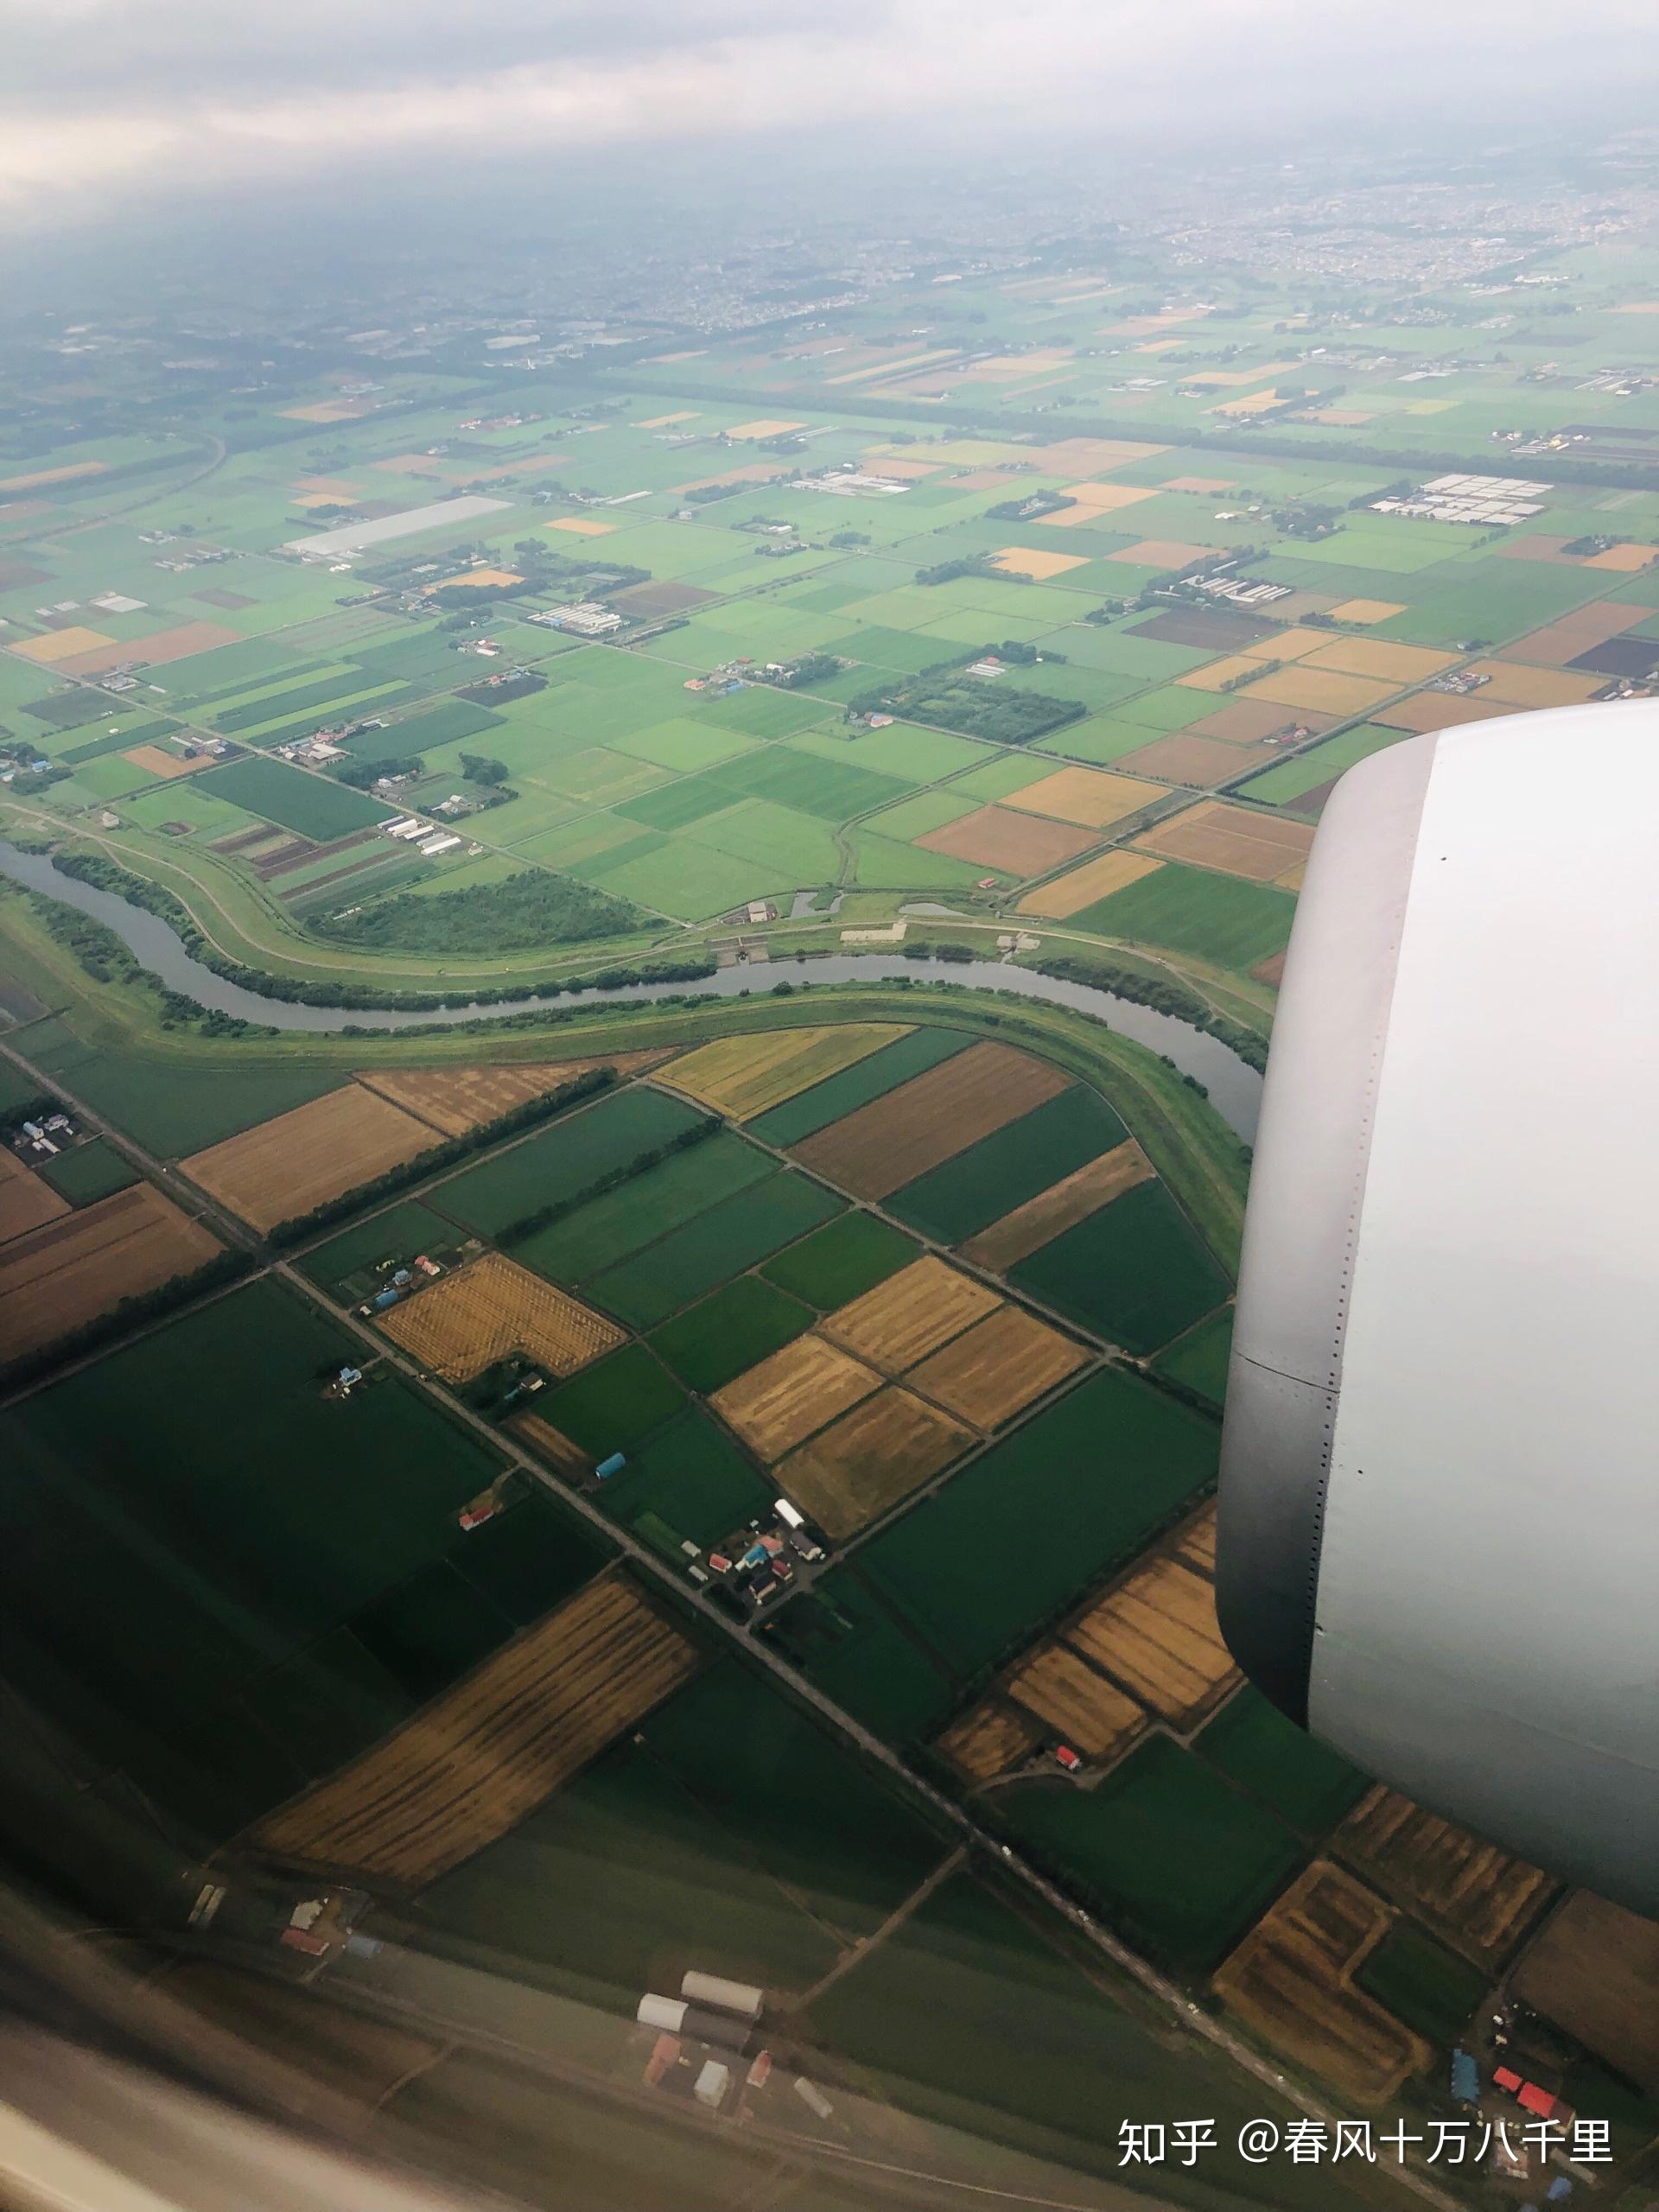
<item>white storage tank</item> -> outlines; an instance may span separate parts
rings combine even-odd
[[[698,2005],[715,2007],[736,2014],[751,2023],[758,2020],[764,2008],[765,1996],[762,1989],[698,1971],[689,1971],[683,1975],[681,1994],[683,1999]]]

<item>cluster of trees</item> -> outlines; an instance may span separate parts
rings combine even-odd
[[[383,778],[408,776],[417,777],[425,773],[425,763],[420,756],[362,759],[348,758],[330,765],[329,772],[334,779],[353,789],[370,789]]]
[[[1032,963],[1045,974],[1109,991],[1129,1001],[1169,1015],[1214,1037],[1259,1072],[1266,1068],[1267,1040],[1254,1031],[1216,1011],[1195,992],[1171,978],[1150,976],[1141,971],[1122,966],[1106,956],[1068,951],[1045,954]]]
[[[806,688],[839,674],[847,664],[836,655],[816,651],[782,665],[774,671],[759,671],[760,680],[779,687]]]
[[[497,1230],[494,1242],[504,1249],[522,1243],[589,1202],[639,1177],[670,1157],[705,1141],[721,1126],[716,1116],[703,1116],[664,1144],[649,1150],[570,1193],[522,1215]]]
[[[986,511],[986,518],[1017,522],[1037,519],[1078,504],[1073,496],[1053,491],[1037,491],[1024,496],[999,503]]]
[[[917,570],[914,580],[917,584],[925,586],[941,585],[957,579],[971,577],[988,577],[1007,582],[1023,583],[1030,579],[998,569],[988,556],[977,555],[950,560]]]
[[[555,1116],[565,1109],[611,1086],[616,1079],[613,1067],[591,1068],[567,1083],[516,1106],[491,1121],[432,1147],[301,1215],[282,1221],[269,1232],[269,1242],[278,1248],[288,1246],[486,1148]]]
[[[312,920],[313,930],[335,941],[368,947],[450,957],[538,950],[620,935],[640,925],[643,917],[631,904],[597,888],[543,869],[527,868],[499,881],[429,894],[399,893],[344,916]]]
[[[1084,704],[1027,690],[982,682],[963,673],[969,664],[990,654],[1011,664],[1032,664],[1041,658],[1032,646],[1019,640],[977,647],[857,697],[848,705],[849,715],[864,717],[880,712],[1011,746],[1022,746],[1085,715]]]

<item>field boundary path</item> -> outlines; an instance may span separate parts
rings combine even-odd
[[[1338,2111],[1282,2074],[1253,2047],[1020,1856],[983,1829],[970,1812],[915,1770],[895,1751],[696,1587],[690,1586],[629,1531],[614,1524],[588,1499],[562,1486],[553,1475],[360,1319],[306,1279],[289,1258],[273,1254],[257,1234],[210,1202],[204,1210],[230,1243],[259,1259],[304,1302],[327,1317],[501,1459],[584,1520],[646,1580],[696,1614],[705,1629],[772,1675],[797,1702],[805,1705],[935,1814],[964,1851],[974,1852],[1054,1911],[1073,1932],[1135,1980],[1192,2033],[1207,2041],[1255,2081],[1275,2102],[1333,2129]],[[0,1053],[63,1098],[90,1126],[106,1130],[104,1120],[3,1039]],[[1465,2212],[1459,2201],[1404,2165],[1390,2177],[1443,2212]],[[130,1140],[120,1139],[125,1151],[171,1188],[186,1181]]]

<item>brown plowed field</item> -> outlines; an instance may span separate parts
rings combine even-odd
[[[572,1374],[625,1340],[623,1330],[540,1277],[497,1253],[486,1253],[376,1318],[384,1333],[446,1381],[466,1381],[510,1354],[523,1353],[559,1378]]]
[[[519,1106],[560,1088],[595,1068],[610,1067],[620,1080],[660,1063],[669,1053],[655,1050],[547,1063],[436,1068],[389,1069],[358,1072],[356,1080],[372,1091],[448,1136],[456,1136],[486,1124]]]
[[[1162,864],[1147,856],[1117,849],[1107,852],[1024,895],[1017,910],[1022,914],[1063,919],[1155,871]]]
[[[1135,841],[1137,848],[1260,882],[1270,882],[1305,861],[1314,836],[1311,825],[1207,800],[1149,830]]]
[[[169,779],[190,774],[210,764],[211,756],[204,754],[194,758],[187,758],[178,753],[152,743],[145,743],[124,753],[120,757],[160,779]]]
[[[994,1223],[961,1247],[965,1256],[993,1272],[1004,1272],[1065,1230],[1154,1174],[1152,1166],[1136,1142],[1128,1140],[1081,1167]]]
[[[8,1149],[0,1149],[0,1243],[26,1233],[70,1211],[68,1203]]]
[[[1240,775],[1245,765],[1236,746],[1187,733],[1162,737],[1121,758],[1121,764],[1128,772],[1160,778],[1169,783],[1206,787]]]
[[[1659,1923],[1638,1916],[1588,1891],[1573,1893],[1523,1955],[1510,1985],[1514,1993],[1653,2095],[1659,2095],[1659,2007],[1653,1999],[1659,1985]]]
[[[733,1120],[747,1121],[910,1033],[907,1025],[851,1023],[839,1026],[783,1030],[721,1039],[682,1055],[662,1080]]]
[[[519,1413],[510,1416],[505,1425],[544,1463],[579,1482],[592,1471],[594,1460],[544,1417],[532,1413]]]
[[[1063,1640],[1185,1734],[1236,1686],[1240,1677],[1217,1624],[1213,1589],[1210,1582],[1173,1560],[1155,1557],[1063,1631]]]
[[[757,1364],[712,1395],[709,1403],[763,1460],[773,1461],[880,1387],[880,1376],[814,1333],[808,1333]]]
[[[0,1249],[0,1340],[9,1358],[30,1352],[111,1309],[125,1298],[149,1291],[215,1258],[222,1249],[217,1239],[149,1184],[143,1182],[14,1238]]]
[[[1332,1849],[1368,1872],[1382,1887],[1413,1907],[1465,1953],[1483,1963],[1494,1963],[1512,1948],[1557,1886],[1549,1876],[1379,1785],[1363,1799],[1333,1840]]]
[[[145,665],[158,665],[226,645],[242,642],[240,634],[224,626],[203,620],[152,633],[143,638],[108,644],[57,661],[63,673],[82,676],[96,675],[118,664],[129,661]]]
[[[863,1198],[881,1198],[1066,1089],[1071,1079],[1058,1071],[1005,1045],[981,1042],[810,1135],[792,1149],[798,1160],[813,1173]]]
[[[897,1385],[887,1385],[785,1459],[776,1470],[780,1486],[834,1538],[851,1535],[942,1469],[975,1440],[970,1432]]]
[[[434,1144],[433,1133],[423,1122],[357,1084],[349,1084],[203,1150],[181,1163],[185,1173],[227,1207],[261,1230],[299,1216],[414,1158]]]
[[[1652,610],[1640,606],[1600,601],[1584,606],[1536,630],[1505,648],[1505,657],[1563,669],[1579,655],[1624,633],[1648,618]]]
[[[935,1746],[972,1781],[988,1781],[1025,1760],[1039,1738],[1041,1732],[1035,1719],[995,1697],[971,1707],[938,1738]]]
[[[907,1379],[912,1387],[983,1431],[993,1430],[1077,1370],[1090,1357],[1084,1349],[1021,1308],[1007,1305],[967,1329],[966,1332],[910,1370]]]
[[[1423,734],[1514,712],[1516,709],[1477,696],[1464,696],[1424,690],[1377,710],[1372,719],[1385,727],[1416,734]]]
[[[996,1292],[933,1255],[925,1255],[854,1301],[827,1315],[820,1325],[823,1334],[887,1375],[901,1374],[1001,1304]]]
[[[272,1855],[419,1889],[504,1834],[610,1743],[696,1673],[703,1662],[700,1649],[656,1611],[637,1586],[613,1573],[595,1582],[520,1636],[373,1750],[256,1827],[251,1840]]]
[[[1096,830],[1107,828],[1167,795],[1162,786],[1078,766],[1062,769],[1020,789],[1006,801],[1008,807]]]
[[[1210,738],[1237,747],[1250,747],[1293,727],[1307,727],[1318,734],[1330,726],[1332,717],[1306,715],[1263,699],[1231,698],[1227,704],[1189,726],[1188,734]]]
[[[1089,849],[1100,841],[1096,834],[1058,822],[1042,819],[1001,806],[988,805],[913,840],[918,846],[1020,878],[1041,874]]]
[[[1113,1761],[1145,1731],[1148,1720],[1143,1709],[1064,1645],[1055,1644],[1039,1653],[1012,1672],[1003,1686],[1006,1692],[1093,1763]]]
[[[1333,2083],[1357,2103],[1375,2107],[1395,2096],[1408,2077],[1427,2068],[1434,2056],[1427,2044],[1351,1981],[1353,1973],[1389,1929],[1392,1916],[1387,1907],[1329,1861],[1316,1861],[1248,1935],[1213,1977],[1215,1988],[1229,2008],[1279,2050]]]

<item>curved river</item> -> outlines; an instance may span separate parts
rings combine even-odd
[[[43,856],[26,854],[0,838],[0,871],[23,886],[88,913],[117,933],[146,969],[205,1008],[291,1032],[333,1033],[346,1029],[393,1031],[499,1018],[574,1003],[639,1002],[671,998],[765,995],[769,977],[794,982],[799,971],[795,961],[726,969],[691,982],[639,983],[568,994],[419,1010],[324,1007],[270,997],[222,978],[191,955],[168,921],[112,893],[61,874]],[[970,974],[959,963],[882,954],[839,954],[811,958],[799,979],[818,984],[858,983],[885,979],[936,980],[1048,1001],[1084,1012],[1163,1056],[1205,1086],[1216,1109],[1243,1140],[1255,1140],[1262,1077],[1230,1048],[1195,1026],[1096,988],[1009,964],[998,965],[992,983],[982,962]]]

